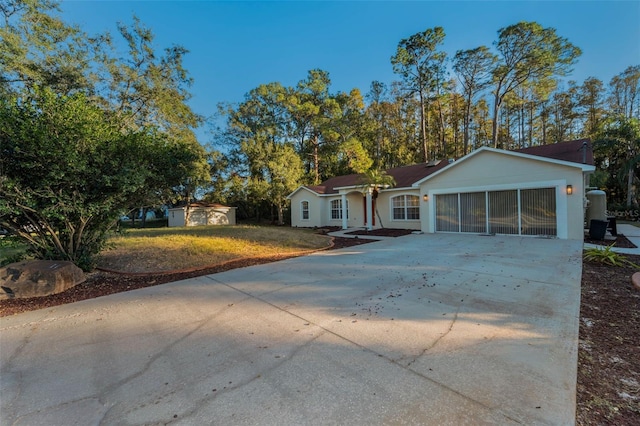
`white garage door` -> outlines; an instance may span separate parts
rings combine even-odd
[[[444,194],[436,195],[436,232],[455,232],[553,236],[557,236],[556,201],[556,188],[536,188],[534,189],[518,189],[510,190]]]

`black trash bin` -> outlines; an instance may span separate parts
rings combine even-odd
[[[593,219],[590,221],[589,234],[590,239],[597,240],[603,240],[606,233],[608,221]]]

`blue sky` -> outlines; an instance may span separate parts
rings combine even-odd
[[[308,70],[318,68],[330,72],[332,93],[359,88],[366,95],[373,80],[389,83],[398,79],[392,70],[390,60],[400,40],[420,31],[437,26],[444,27],[446,37],[443,49],[452,57],[457,50],[493,44],[499,29],[524,20],[537,22],[546,27],[552,27],[583,51],[571,77],[580,83],[587,77],[594,76],[608,83],[612,77],[631,65],[640,65],[640,1],[344,1],[232,2],[210,1],[89,1],[65,0],[61,3],[63,20],[79,25],[90,34],[107,31],[116,34],[116,22],[131,23],[133,13],[155,32],[157,49],[179,44],[190,50],[184,63],[194,80],[190,104],[197,113],[207,116],[214,115],[218,102],[241,102],[246,93],[261,84],[277,81],[289,87],[306,78]]]

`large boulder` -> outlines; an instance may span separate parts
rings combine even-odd
[[[82,270],[71,262],[65,261],[33,260],[13,263],[0,268],[0,299],[13,298],[24,298],[45,296],[62,292],[76,285],[85,281],[85,276]]]

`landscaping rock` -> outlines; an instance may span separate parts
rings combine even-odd
[[[82,270],[70,261],[59,261],[38,260],[34,261],[26,261],[13,263],[0,268],[0,299],[15,298],[24,298],[46,296],[62,292],[85,281],[85,276]]]
[[[640,290],[640,272],[637,272],[632,275],[632,283],[636,289]]]

